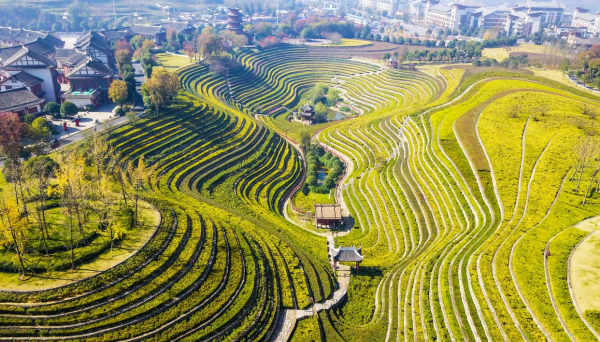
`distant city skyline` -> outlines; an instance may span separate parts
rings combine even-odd
[[[567,11],[572,12],[574,11],[575,7],[582,7],[590,10],[590,12],[595,13],[600,10],[600,3],[596,0],[582,0],[572,1],[558,0],[559,3],[564,3]],[[506,4],[512,5],[518,2],[517,0],[477,0],[483,4],[490,6],[497,6],[501,5]],[[537,0],[541,2],[545,0],[543,0]]]

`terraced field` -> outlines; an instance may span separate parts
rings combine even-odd
[[[577,159],[576,147],[597,142],[598,119],[581,108],[600,110],[598,99],[553,81],[519,74],[492,72],[464,78],[463,69],[441,69],[437,77],[418,72],[385,69],[377,65],[345,59],[316,56],[302,48],[290,47],[259,52],[248,50],[233,54],[240,66],[222,75],[212,74],[206,65],[191,65],[178,69],[183,90],[169,112],[112,130],[109,139],[124,163],[142,158],[154,168],[144,199],[161,211],[161,224],[149,242],[131,258],[96,277],[42,292],[0,292],[0,340],[79,340],[92,341],[265,340],[392,341],[424,340],[587,341],[599,339],[590,314],[580,311],[572,296],[569,279],[570,254],[589,232],[570,227],[600,212],[600,195],[595,192],[598,172],[595,154],[583,163]],[[313,138],[344,161],[347,167],[336,192],[339,204],[353,217],[354,227],[335,236],[305,230],[284,218],[286,202],[303,182],[305,165],[294,141],[300,130],[285,118],[298,103],[300,91],[323,82],[340,90],[344,100],[363,114],[353,119],[312,127]],[[352,268],[351,280],[337,278],[329,260],[327,244],[360,245],[365,258],[357,276]]]

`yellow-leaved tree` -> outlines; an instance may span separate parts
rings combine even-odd
[[[141,191],[144,191],[151,175],[154,172],[155,166],[147,166],[144,160],[144,156],[141,156],[136,166],[132,161],[128,161],[127,166],[127,172],[129,176],[135,203],[135,211],[134,222],[137,226],[139,222],[138,215],[138,202],[139,196]]]
[[[82,218],[82,209],[85,199],[86,181],[84,175],[85,159],[74,152],[64,152],[57,155],[56,160],[58,165],[55,170],[58,186],[55,188],[49,188],[57,192],[61,197],[61,208],[68,219],[71,257],[71,270],[75,270],[74,259],[74,219],[77,218],[80,236],[84,237]]]
[[[13,196],[3,195],[0,199],[0,231],[9,248],[14,248],[18,256],[20,267],[19,273],[24,277],[26,276],[26,269],[23,255],[27,238],[27,234],[26,230],[27,226],[27,222],[22,216],[15,198]]]

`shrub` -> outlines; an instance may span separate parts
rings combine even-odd
[[[43,110],[47,113],[54,116],[60,116],[60,111],[61,107],[58,103],[54,102],[49,102],[44,106]]]
[[[65,102],[61,105],[60,110],[60,114],[64,116],[69,117],[77,114],[79,110],[77,106],[74,103],[70,102]]]
[[[120,106],[118,106],[114,108],[113,113],[116,115],[120,116],[124,115],[125,112],[124,111]]]
[[[28,114],[24,116],[23,121],[29,125],[31,125],[31,123],[35,120],[35,116],[31,114]]]
[[[96,107],[94,105],[88,104],[90,105],[86,105],[85,104],[84,109],[89,112],[94,112],[96,111]]]

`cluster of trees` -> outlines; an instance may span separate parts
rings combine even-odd
[[[176,99],[179,88],[179,77],[174,73],[169,72],[164,68],[157,68],[152,74],[151,78],[146,80],[146,83],[142,85],[141,90],[143,98],[144,104],[150,113],[158,113],[168,107]]]
[[[50,244],[62,246],[70,253],[70,268],[75,269],[76,258],[74,252],[78,242],[90,233],[84,230],[107,231],[112,251],[113,241],[123,236],[122,225],[116,222],[127,216],[128,228],[138,224],[138,201],[149,176],[153,170],[145,165],[142,157],[137,164],[129,163],[123,166],[118,155],[107,142],[106,135],[96,134],[87,137],[87,148],[85,154],[76,149],[63,150],[53,158],[40,154],[35,157],[23,160],[23,142],[28,132],[27,123],[21,122],[16,114],[3,112],[0,116],[0,152],[6,158],[4,164],[4,177],[12,189],[6,188],[0,197],[0,243],[6,250],[14,251],[18,258],[18,272],[23,275],[27,272],[28,267],[26,259],[27,254],[40,254],[50,255]],[[65,234],[53,234],[53,241],[49,239],[51,229],[46,212],[51,202],[60,208],[60,213],[64,216]],[[90,227],[89,223],[92,219],[99,224]],[[29,241],[30,236],[35,236],[37,241]],[[35,126],[39,119],[32,121],[31,126]],[[131,203],[133,209],[129,209],[128,198]],[[113,187],[121,190],[114,192]],[[62,240],[56,241],[58,235]]]
[[[116,43],[115,58],[121,80],[114,80],[111,85],[108,92],[109,98],[123,108],[128,103],[132,102],[136,90],[135,71],[132,65],[133,51],[133,45],[125,40],[122,40]]]
[[[320,146],[312,149],[306,154],[307,174],[305,184],[305,191],[306,187],[311,191],[324,194],[329,193],[331,189],[335,188],[337,180],[343,174],[343,163],[337,156],[333,156],[330,152],[325,153],[324,149]],[[330,170],[323,181],[322,185],[318,185],[318,174],[323,166]]]
[[[133,37],[130,41],[131,46],[134,51],[133,56],[139,60],[143,69],[146,78],[150,78],[152,73],[153,67],[157,64],[153,56],[152,51],[156,48],[155,44],[152,40],[144,39],[142,36],[138,35]]]
[[[577,62],[575,74],[578,79],[585,84],[593,86],[600,90],[600,45],[593,45],[590,49],[579,54]],[[566,71],[573,67],[568,59],[563,60],[562,69]]]
[[[313,105],[315,109],[314,121],[317,123],[322,123],[327,121],[328,108],[337,104],[342,99],[338,90],[330,88],[327,85],[319,83],[302,94],[298,107],[298,111],[300,111],[300,107],[307,103]]]
[[[86,4],[77,0],[72,2],[66,9],[68,15],[67,20],[63,19],[63,13],[64,9],[57,13],[52,11],[43,11],[39,7],[30,4],[24,5],[17,5],[13,3],[6,3],[0,4],[0,11],[3,15],[0,18],[0,26],[6,26],[24,28],[31,30],[46,31],[76,31],[109,28],[110,24],[108,20],[104,20],[98,17],[91,16],[90,7]]]
[[[477,67],[492,67],[499,66],[511,69],[515,69],[519,67],[524,67],[529,66],[529,60],[526,54],[515,56],[510,56],[501,62],[500,63],[495,59],[491,59],[477,60],[473,61],[473,65]]]

